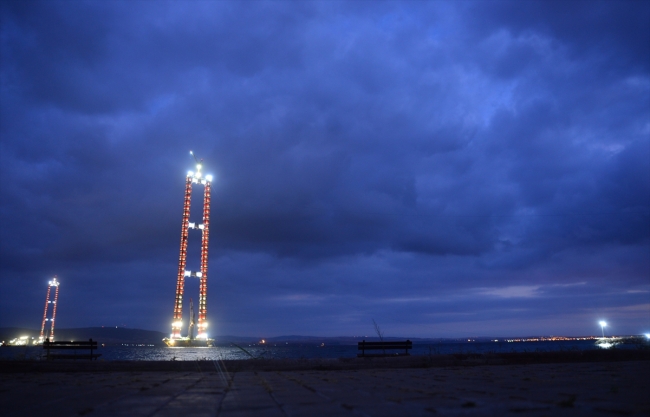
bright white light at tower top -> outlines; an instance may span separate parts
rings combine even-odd
[[[197,183],[206,184],[206,182],[212,182],[214,177],[212,176],[214,175],[207,175],[203,176],[201,172],[188,171],[187,176],[187,177],[191,178],[193,183]]]
[[[604,321],[600,321],[599,324],[601,327],[606,327],[607,325],[608,324]]]

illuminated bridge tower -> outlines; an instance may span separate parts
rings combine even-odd
[[[51,326],[49,336],[49,340],[51,343],[54,339],[54,330],[56,311],[59,289],[59,284],[56,275],[49,283],[46,295],[45,307],[44,312],[40,334],[38,341],[38,343],[43,343],[45,339],[45,334],[44,334],[46,322],[51,320]],[[50,296],[52,287],[55,287],[54,301],[50,301]],[[51,304],[52,306],[52,315],[50,319],[47,318],[48,311]]]
[[[203,162],[197,160],[196,172],[188,172],[186,179],[184,206],[182,224],[179,261],[176,288],[176,294],[173,318],[171,340],[180,339],[181,334],[183,311],[182,300],[183,300],[185,277],[196,277],[200,279],[199,292],[199,301],[197,331],[196,339],[208,339],[207,332],[207,289],[208,267],[208,254],[211,189],[212,175],[203,176],[201,172]],[[188,238],[190,229],[201,231],[201,242],[200,271],[191,271],[186,269]],[[192,190],[194,185],[204,185],[203,212],[202,223],[190,222],[190,210]]]

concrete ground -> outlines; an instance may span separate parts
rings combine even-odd
[[[183,417],[204,416],[415,416],[450,415],[495,416],[507,415],[540,416],[585,416],[650,415],[650,361],[508,365],[406,369],[385,369],[277,371],[268,372],[252,371],[229,372],[215,361],[213,371],[93,372],[37,372],[0,374],[0,414],[4,416],[179,416]]]

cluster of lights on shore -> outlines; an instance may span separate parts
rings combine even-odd
[[[601,333],[603,338],[605,338],[604,328],[608,326],[607,322],[603,320],[602,320],[598,323],[601,328]],[[646,333],[642,335],[645,336],[646,339],[650,339],[650,333]]]
[[[608,326],[607,322],[603,320],[602,320],[598,322],[598,323],[601,328],[601,333],[603,338],[605,338],[604,328]],[[642,335],[647,339],[650,339],[650,333],[646,333]]]

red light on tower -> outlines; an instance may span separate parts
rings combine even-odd
[[[207,293],[208,259],[209,225],[212,175],[203,176],[201,172],[203,162],[195,159],[197,163],[195,172],[189,171],[186,177],[184,205],[182,223],[179,261],[177,274],[176,293],[172,326],[172,331],[170,339],[164,339],[169,346],[180,346],[184,344],[186,338],[181,336],[183,309],[182,303],[184,292],[185,277],[196,277],[200,279],[200,287],[197,332],[196,340],[212,341],[207,337]],[[201,248],[200,271],[192,271],[186,270],[189,229],[197,229],[201,231]],[[202,223],[190,222],[190,210],[192,190],[194,185],[204,185],[203,214]]]
[[[48,320],[51,321],[51,326],[49,336],[49,341],[53,343],[54,337],[54,328],[59,288],[59,283],[56,276],[49,282],[46,296],[44,312],[40,334],[38,341],[38,343],[43,343],[45,339],[44,329],[45,331],[45,325]],[[52,287],[55,287],[55,293],[53,302],[50,300],[50,296]],[[52,307],[52,315],[51,319],[47,319],[47,314],[51,303]]]

